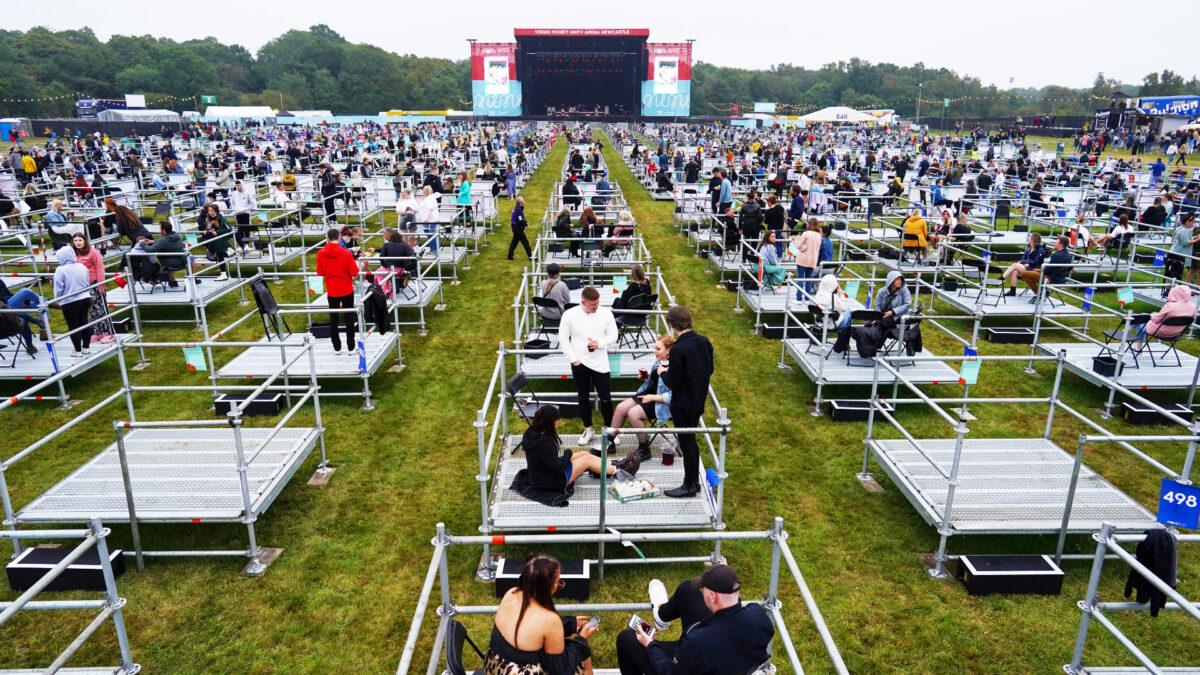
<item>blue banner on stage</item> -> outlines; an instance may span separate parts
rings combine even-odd
[[[690,80],[679,80],[676,84],[675,93],[655,93],[655,81],[643,81],[641,89],[642,116],[685,117],[690,114],[690,103],[691,99]]]
[[[484,80],[472,81],[473,111],[476,116],[499,117],[518,117],[522,115],[522,82],[513,80],[508,83],[508,93],[489,93]]]

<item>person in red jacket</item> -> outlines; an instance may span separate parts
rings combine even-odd
[[[316,255],[316,273],[324,279],[327,301],[330,309],[354,309],[354,281],[359,272],[359,267],[352,253],[339,242],[340,232],[336,229],[328,229],[327,234],[327,243]],[[338,333],[338,320],[340,315],[345,330],[348,354],[354,354],[356,349],[355,336],[356,317],[354,313],[345,312],[337,314],[331,313],[329,317],[330,337],[336,354],[340,354],[342,349],[340,337]]]

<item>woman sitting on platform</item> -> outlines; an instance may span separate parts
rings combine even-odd
[[[676,340],[667,334],[655,338],[655,361],[648,371],[648,376],[633,396],[619,403],[613,411],[612,428],[620,429],[626,420],[634,427],[640,429],[645,427],[648,422],[654,422],[658,426],[664,426],[671,416],[670,412],[671,390],[661,377],[666,372],[670,350]],[[639,462],[648,460],[651,456],[649,435],[638,431],[637,435],[639,443],[636,452]],[[617,435],[612,438],[611,443],[616,444],[621,436]]]
[[[643,267],[639,264],[635,264],[630,268],[629,278],[625,289],[621,294],[619,298],[614,299],[614,308],[616,309],[628,307],[628,304],[631,299],[638,296],[649,296],[652,292],[652,287],[648,280]]]
[[[1037,233],[1030,233],[1025,252],[1019,261],[1011,264],[1004,272],[1002,278],[1007,280],[1009,285],[1007,296],[1015,296],[1017,292],[1016,288],[1018,279],[1030,272],[1040,269],[1047,255],[1045,247],[1041,241],[1041,235]]]
[[[814,295],[814,302],[829,318],[833,327],[840,331],[850,325],[852,313],[850,299],[833,274],[827,274],[821,277],[818,287]]]
[[[562,617],[556,612],[553,595],[563,587],[560,563],[550,555],[540,554],[528,559],[522,568],[517,586],[506,592],[497,610],[483,669],[487,675],[551,675],[590,674],[592,670],[590,646],[587,641],[596,631],[596,627],[587,626],[588,616]]]
[[[902,247],[903,253],[907,254],[910,250],[914,252],[918,264],[923,264],[928,244],[927,238],[928,234],[928,225],[921,215],[919,209],[913,209],[903,224]]]
[[[759,256],[762,267],[762,284],[773,290],[777,290],[783,287],[786,279],[786,269],[781,265],[776,248],[776,232],[769,229],[759,248]]]
[[[561,449],[561,442],[557,431],[561,418],[558,406],[544,404],[535,414],[522,438],[522,447],[527,459],[528,482],[531,488],[539,492],[561,494],[586,471],[598,474],[601,469],[601,459],[586,450],[573,452]],[[619,469],[631,475],[636,474],[640,463],[637,453],[632,453],[619,461],[610,461],[606,469],[607,475],[614,476]]]
[[[1186,285],[1178,284],[1171,287],[1165,303],[1160,310],[1151,314],[1149,320],[1138,328],[1136,340],[1133,345],[1134,351],[1140,351],[1147,335],[1165,339],[1174,338],[1185,330],[1188,326],[1168,326],[1162,325],[1167,318],[1182,317],[1194,317],[1196,312],[1190,288]]]

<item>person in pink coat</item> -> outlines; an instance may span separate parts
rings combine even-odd
[[[97,322],[93,327],[94,341],[102,344],[113,342],[115,338],[115,330],[112,322],[108,317],[104,285],[98,285],[89,290],[93,303],[89,306],[88,322]],[[83,233],[77,233],[72,236],[71,247],[78,262],[87,268],[89,284],[98,284],[105,280],[105,267],[103,257],[99,250],[92,246]]]
[[[1169,318],[1176,317],[1194,317],[1196,312],[1190,288],[1184,285],[1175,285],[1170,290],[1165,303],[1160,311],[1152,313],[1148,322],[1138,330],[1137,340],[1134,345],[1134,349],[1140,349],[1147,335],[1161,338],[1174,338],[1185,330],[1187,326],[1164,326],[1164,321]]]

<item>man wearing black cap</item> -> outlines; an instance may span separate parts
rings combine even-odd
[[[733,675],[751,673],[769,659],[767,648],[774,635],[773,624],[760,604],[743,605],[739,598],[740,583],[736,571],[726,565],[715,565],[707,570],[697,583],[704,605],[711,615],[684,629],[683,637],[678,642],[656,641],[639,629],[634,630],[635,639],[645,650],[644,655],[632,654],[628,644],[618,638],[618,655],[623,675],[642,673],[649,675]],[[671,602],[679,602],[682,585]],[[657,618],[666,618],[660,609]]]

